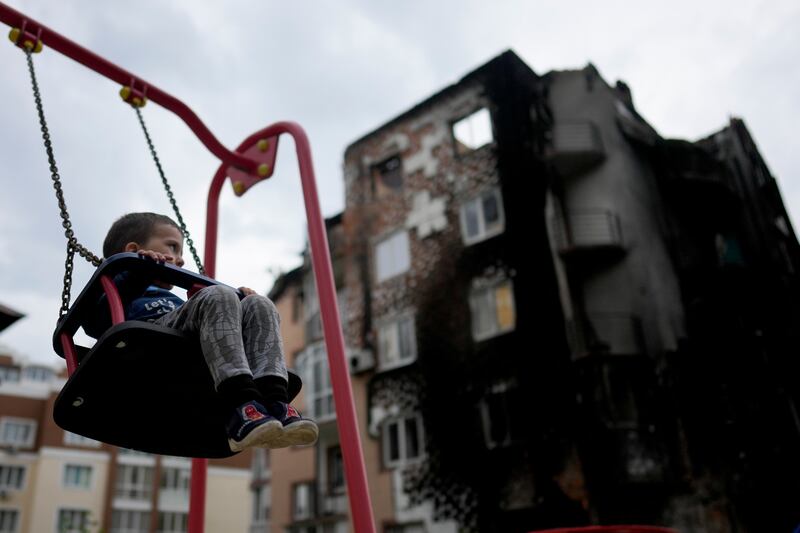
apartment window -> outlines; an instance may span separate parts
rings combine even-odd
[[[111,533],[148,533],[150,529],[150,511],[114,510],[112,516],[112,524]]]
[[[385,322],[379,326],[378,333],[380,366],[383,370],[403,365],[415,361],[417,354],[415,323],[415,318],[413,314],[407,314],[399,318]]]
[[[381,282],[403,273],[410,269],[410,244],[407,230],[403,230],[394,233],[377,244],[375,253],[376,257],[376,271],[377,281]]]
[[[308,482],[293,485],[292,490],[292,516],[294,521],[306,520],[313,517],[313,483]]]
[[[14,509],[0,509],[0,533],[17,533],[17,529],[19,520],[19,511]]]
[[[519,405],[521,401],[517,396],[518,390],[516,386],[505,382],[497,384],[490,389],[480,401],[479,408],[486,446],[490,449],[507,446],[517,440],[517,432],[514,423],[514,418],[511,414],[511,408],[515,405]]]
[[[461,208],[460,213],[462,237],[465,244],[470,245],[487,239],[503,232],[505,223],[501,194],[498,188],[492,188],[479,196],[465,203]]]
[[[24,486],[26,467],[13,465],[4,465],[0,464],[0,490],[21,490]]]
[[[83,533],[89,530],[90,525],[89,516],[89,511],[78,509],[60,509],[58,515],[56,533]]]
[[[260,524],[264,524],[269,520],[271,512],[271,487],[269,484],[266,484],[255,487],[252,492],[253,498],[253,510],[252,521],[254,525]]]
[[[391,419],[383,423],[382,440],[384,463],[387,467],[399,466],[405,463],[419,458],[423,455],[424,445],[424,436],[422,418],[418,413],[404,417]]]
[[[465,155],[481,147],[490,143],[494,140],[490,112],[485,108],[481,108],[453,124],[452,130],[455,143],[456,155]]]
[[[115,495],[121,498],[135,500],[144,500],[149,501],[152,495],[153,475],[153,467],[136,465],[119,465],[117,473],[116,488]]]
[[[251,465],[252,469],[252,476],[255,481],[259,480],[268,479],[270,476],[270,463],[271,459],[269,451],[263,448],[253,448],[253,457]]]
[[[344,465],[342,451],[340,446],[334,446],[327,449],[327,464],[328,486],[328,492],[334,494],[344,492],[345,488]]]
[[[160,487],[164,490],[169,491],[184,492],[188,494],[189,490],[190,470],[186,468],[164,467],[161,473]]]
[[[516,317],[512,281],[505,279],[501,279],[490,282],[486,282],[474,287],[471,291],[469,297],[472,321],[472,333],[475,340],[480,341],[511,331],[515,328]]]
[[[158,516],[158,533],[184,533],[187,531],[188,521],[188,513],[172,512],[160,512]]]
[[[67,464],[64,470],[63,486],[69,488],[79,488],[86,489],[90,488],[91,482],[92,466]]]
[[[376,185],[376,189],[380,192],[387,190],[396,191],[401,190],[403,185],[403,176],[402,161],[399,155],[395,155],[386,159],[374,166],[373,175]]]
[[[20,371],[19,367],[4,366],[0,366],[0,383],[5,382],[20,382]]]
[[[24,368],[23,373],[24,378],[32,381],[47,382],[51,380],[54,376],[54,373],[52,369],[46,367],[36,366],[30,366]]]
[[[63,441],[65,445],[97,448],[101,446],[100,442],[90,438],[67,431],[65,431]]]
[[[7,417],[0,418],[0,445],[3,445],[18,448],[29,448],[33,447],[35,439],[37,425],[35,420]]]
[[[310,417],[320,421],[330,420],[335,417],[335,411],[333,395],[333,391],[325,346],[323,342],[318,342],[305,349],[298,357],[296,363],[305,384],[306,409]]]

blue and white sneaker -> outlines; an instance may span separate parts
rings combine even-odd
[[[313,421],[303,417],[294,407],[289,404],[281,402],[276,402],[269,405],[268,410],[270,414],[282,423],[282,432],[272,443],[272,448],[280,448],[292,446],[307,445],[313,444],[317,441],[319,430],[317,424]]]
[[[255,401],[251,401],[240,406],[234,410],[227,425],[228,440],[231,451],[238,452],[251,447],[264,447],[269,448],[280,447],[273,444],[283,437],[283,423],[271,414],[259,403]]]

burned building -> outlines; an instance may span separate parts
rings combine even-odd
[[[671,525],[685,532],[786,530],[800,522],[797,454],[798,434],[795,376],[798,244],[775,183],[741,119],[697,143],[662,138],[637,112],[626,84],[608,85],[594,67],[537,75],[510,50],[351,144],[345,152],[346,203],[341,221],[344,328],[354,376],[367,383],[368,436],[381,443],[381,472],[391,474],[397,520],[391,531],[403,531],[402,509],[428,504],[434,524],[453,520],[466,529],[485,531],[529,531],[537,528],[619,522]]]

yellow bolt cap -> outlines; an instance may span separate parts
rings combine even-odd
[[[35,53],[39,53],[42,51],[43,47],[42,43],[41,41],[37,41],[36,45],[33,51]]]
[[[34,48],[34,42],[29,40],[25,40],[23,43],[24,48],[25,48],[28,50],[33,50]]]
[[[259,176],[264,177],[268,175],[270,170],[269,164],[263,163],[261,164],[260,164],[257,170]]]
[[[245,191],[245,187],[244,185],[241,181],[237,181],[233,183],[233,186],[234,192],[237,196],[241,196]]]
[[[21,31],[21,30],[17,28],[13,28],[9,33],[8,37],[12,42],[16,44],[19,38]]]
[[[257,146],[257,147],[260,151],[265,152],[268,150],[270,144],[268,140],[266,139],[262,139],[258,141]]]
[[[139,97],[133,97],[132,101],[134,106],[138,107],[142,107],[143,106],[143,102],[141,98]]]
[[[125,86],[120,89],[119,93],[122,99],[126,101],[127,101],[130,96],[131,92],[131,91],[130,87]]]

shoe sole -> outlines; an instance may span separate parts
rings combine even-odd
[[[314,444],[317,440],[319,431],[317,426],[313,421],[307,420],[301,420],[282,427],[282,433],[273,442],[273,448],[283,448],[292,446],[309,445]]]
[[[274,442],[281,439],[283,432],[283,427],[280,421],[273,419],[255,428],[241,441],[235,441],[229,438],[228,440],[231,451],[238,452],[251,447],[258,447],[275,448]]]

